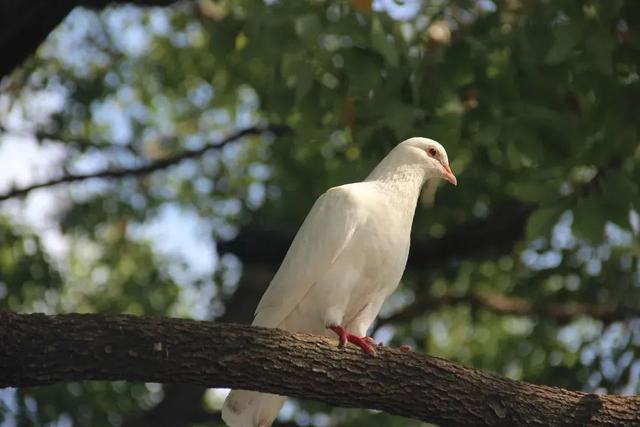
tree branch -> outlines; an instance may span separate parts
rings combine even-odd
[[[535,303],[522,298],[489,293],[477,292],[472,291],[464,294],[447,294],[418,300],[395,313],[378,321],[376,328],[388,324],[409,321],[422,314],[448,306],[460,304],[468,304],[474,307],[484,308],[497,313],[539,317],[553,320],[559,324],[566,324],[581,316],[588,316],[608,323],[640,316],[640,306],[626,305],[574,303],[551,303],[547,302]]]
[[[84,149],[111,150],[116,150],[135,155],[139,154],[135,148],[129,144],[125,145],[109,143],[98,143],[86,138],[75,136],[70,138],[59,134],[40,129],[33,132],[17,129],[16,130],[7,128],[0,124],[0,136],[11,136],[32,139],[33,137],[38,145],[43,145],[46,143],[53,143],[75,148],[80,150]]]
[[[187,427],[199,422],[206,421],[199,418],[204,410],[202,402],[206,387],[186,384],[173,384],[164,387],[164,396],[158,404],[139,415],[133,418],[125,420],[122,427]],[[254,311],[271,278],[272,272],[267,269],[262,269],[254,267],[243,273],[237,288],[233,294],[225,303],[225,311],[220,317],[216,318],[216,322],[239,323],[249,324],[253,318]],[[293,423],[287,427],[294,427]],[[273,427],[278,427],[275,423]]]
[[[81,6],[96,8],[102,8],[113,3],[128,3],[140,6],[168,6],[177,0],[130,0],[126,1],[90,0],[61,0],[57,1],[43,0],[17,1],[13,0],[0,0],[0,52],[2,52],[2,60],[0,60],[0,79],[10,73],[28,57],[35,52],[37,48],[74,7]]]
[[[587,425],[631,426],[640,424],[640,397],[604,396],[535,385],[500,377],[438,358],[381,347],[376,357],[371,357],[353,348],[337,349],[335,340],[273,329],[175,319],[139,317],[123,315],[65,315],[17,314],[0,312],[0,387],[23,387],[82,380],[118,380],[198,384],[210,387],[229,387],[284,394],[296,397],[316,400],[338,406],[371,408],[443,425],[520,425],[524,426]]]
[[[109,168],[95,172],[82,174],[69,174],[40,183],[30,185],[22,188],[12,189],[5,193],[0,193],[0,201],[16,197],[23,196],[36,189],[50,187],[65,183],[68,183],[98,178],[105,179],[113,179],[131,176],[136,176],[148,174],[161,169],[164,169],[177,164],[185,160],[199,157],[209,151],[216,149],[220,149],[229,143],[246,136],[260,134],[266,132],[271,132],[277,135],[285,133],[289,131],[287,127],[275,125],[269,125],[267,126],[254,126],[237,131],[218,142],[206,145],[201,148],[193,150],[188,150],[165,158],[150,162],[144,165],[130,168],[119,168],[115,169]]]
[[[0,79],[9,73],[35,51],[40,44],[57,25],[64,19],[74,6],[73,1],[66,1],[52,2],[48,0],[37,0],[26,2],[18,2],[10,0],[0,0],[0,49],[3,53],[0,62]]]

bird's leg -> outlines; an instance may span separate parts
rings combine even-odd
[[[359,347],[364,351],[371,355],[375,355],[375,350],[373,346],[376,342],[372,338],[367,336],[363,337],[357,336],[350,333],[342,326],[338,325],[328,327],[338,335],[339,339],[339,347],[343,347],[347,342],[351,342]]]

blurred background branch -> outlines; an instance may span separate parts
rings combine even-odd
[[[207,144],[201,148],[193,150],[188,150],[146,163],[140,166],[128,168],[116,168],[110,167],[106,169],[94,172],[82,174],[68,174],[48,181],[30,185],[25,187],[12,189],[0,195],[0,201],[6,200],[15,197],[23,196],[34,190],[63,184],[92,179],[115,179],[133,176],[141,176],[176,165],[183,161],[199,157],[212,150],[218,150],[230,143],[249,135],[256,135],[265,132],[269,132],[278,135],[291,131],[283,126],[267,125],[269,126],[254,126],[239,130],[222,139],[222,140]]]
[[[583,317],[593,318],[609,324],[615,321],[622,321],[635,318],[640,318],[640,306],[632,305],[583,304],[574,302],[562,303],[555,303],[547,301],[537,304],[526,299],[502,295],[477,292],[470,292],[462,295],[448,294],[430,297],[413,303],[388,317],[381,318],[376,324],[376,328],[389,324],[399,324],[408,322],[427,313],[458,304],[467,304],[475,308],[484,308],[499,314],[509,315],[532,316],[556,322],[561,325],[569,323]]]

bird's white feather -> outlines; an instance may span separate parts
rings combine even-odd
[[[277,416],[282,406],[287,398],[283,396],[244,390],[232,390],[226,399],[222,409],[222,418],[229,427],[269,427]]]
[[[291,245],[282,263],[257,307],[253,325],[267,327],[280,327],[282,322],[329,269],[351,240],[362,218],[352,195],[346,187],[335,187],[324,193],[316,202],[307,216]]]

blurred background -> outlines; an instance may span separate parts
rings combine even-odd
[[[30,57],[0,81],[0,310],[49,313],[90,312],[160,315],[246,323],[313,201],[330,186],[361,180],[395,144],[413,135],[438,139],[446,148],[460,186],[440,186],[433,207],[419,205],[413,229],[411,256],[400,288],[385,305],[373,333],[388,344],[408,343],[424,352],[517,379],[597,393],[640,393],[640,145],[640,2],[629,0],[488,0],[446,1],[200,0],[146,8],[124,3],[116,6],[73,9]],[[5,426],[176,426],[221,425],[219,411],[226,391],[174,385],[90,382],[0,392],[0,423]],[[333,408],[315,402],[291,400],[282,411],[278,426],[418,426],[422,423],[367,410]],[[225,137],[253,125],[268,131],[255,131],[216,148]],[[15,190],[63,177],[65,182],[23,192]]]

